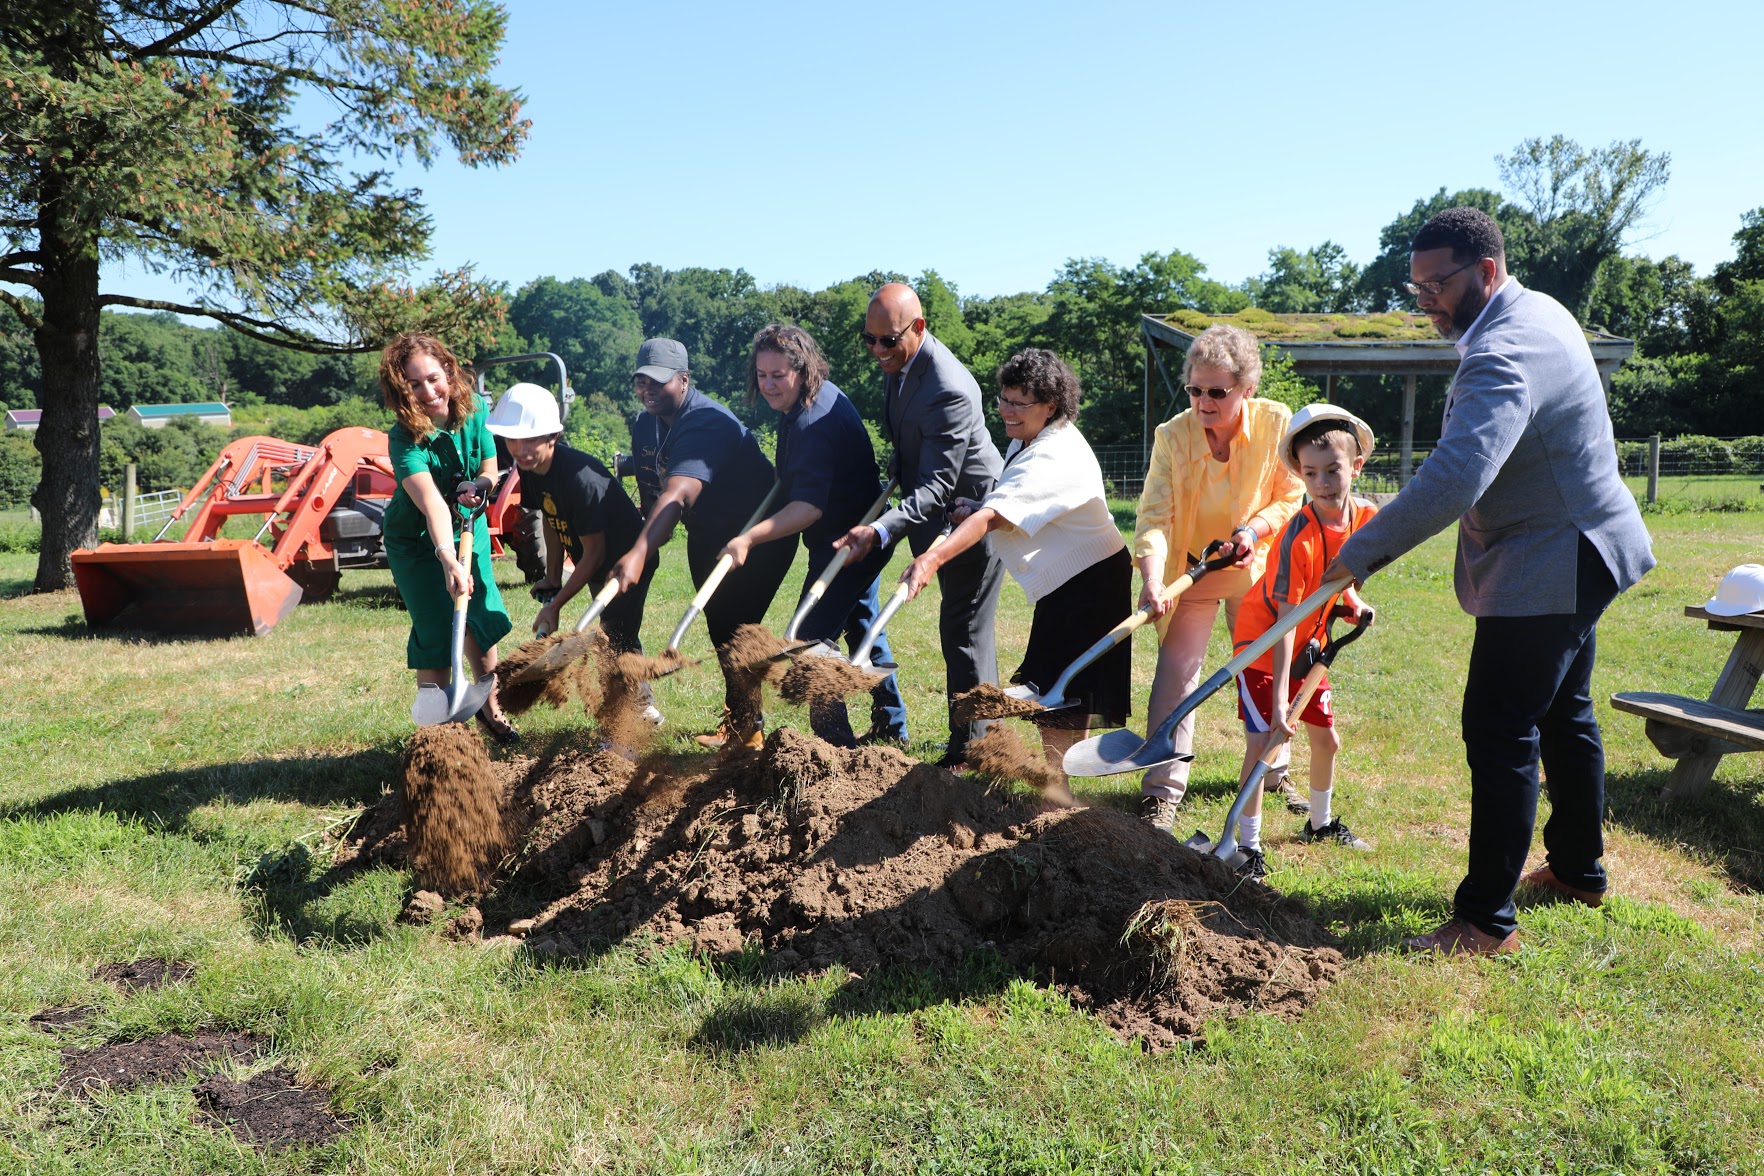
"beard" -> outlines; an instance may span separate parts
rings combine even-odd
[[[1465,293],[1464,297],[1452,312],[1449,325],[1440,332],[1447,340],[1456,341],[1472,326],[1490,300],[1479,283]]]

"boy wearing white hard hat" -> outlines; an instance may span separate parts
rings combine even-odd
[[[1305,485],[1308,501],[1274,537],[1264,575],[1249,588],[1239,609],[1233,635],[1237,650],[1244,649],[1323,584],[1322,572],[1347,538],[1378,510],[1371,501],[1351,495],[1352,484],[1375,445],[1371,429],[1354,415],[1332,404],[1311,404],[1296,412],[1281,437],[1278,457]],[[1271,740],[1290,737],[1297,722],[1304,723],[1310,747],[1310,815],[1297,834],[1300,842],[1338,845],[1362,851],[1371,849],[1333,811],[1333,770],[1340,747],[1327,675],[1301,715],[1289,715],[1287,706],[1301,685],[1304,671],[1294,669],[1294,650],[1311,641],[1324,645],[1328,619],[1338,605],[1355,618],[1371,619],[1374,610],[1350,588],[1285,637],[1239,677],[1239,714],[1245,725],[1245,752],[1240,780],[1246,780]],[[1259,875],[1268,872],[1260,841],[1262,798],[1258,788],[1239,818],[1237,867],[1242,874]]]
[[[621,484],[596,457],[566,445],[556,399],[544,386],[518,382],[504,393],[488,417],[488,430],[505,441],[519,474],[523,503],[543,511],[547,574],[536,589],[556,589],[533,623],[537,633],[558,631],[562,607],[588,588],[598,590],[613,565],[628,552],[642,526],[642,517]],[[612,600],[601,619],[613,650],[640,652],[639,629],[648,587],[658,561],[651,560],[639,582]],[[574,565],[567,579],[562,576],[563,556],[566,551]]]

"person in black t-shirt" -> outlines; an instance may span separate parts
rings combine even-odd
[[[645,341],[639,352],[632,383],[644,411],[632,424],[633,461],[645,517],[644,527],[611,572],[627,588],[640,580],[647,560],[671,538],[676,523],[685,524],[688,564],[694,585],[702,585],[728,542],[738,534],[774,486],[774,471],[753,437],[729,409],[691,385],[686,348],[677,341],[657,338]],[[722,647],[740,625],[761,622],[794,554],[795,542],[769,544],[728,575],[703,610],[712,644]],[[699,740],[709,746],[721,746],[730,735],[756,748],[764,734],[759,727],[730,733],[726,720],[720,733]],[[737,683],[726,681],[726,701],[740,715],[745,701]]]
[[[799,327],[772,323],[756,334],[750,354],[747,391],[750,403],[761,399],[784,416],[779,425],[776,463],[781,490],[777,512],[723,548],[740,567],[757,547],[801,534],[809,557],[803,593],[834,557],[833,541],[860,522],[882,487],[872,442],[854,405],[827,377],[828,366],[814,338]],[[845,566],[803,622],[796,636],[809,640],[844,638],[854,651],[879,611],[878,575],[890,556],[879,544],[865,559]],[[907,741],[906,710],[893,674],[872,690],[871,729],[865,739]],[[856,744],[844,699],[810,704],[810,725],[817,736],[840,747]],[[885,635],[879,635],[873,647],[877,661],[893,661]]]
[[[623,488],[597,458],[565,445],[556,401],[548,389],[523,382],[507,389],[487,421],[489,431],[504,440],[520,473],[522,500],[543,512],[547,574],[537,587],[556,591],[534,620],[535,633],[557,632],[562,608],[585,588],[598,589],[620,557],[629,551],[643,520]],[[613,599],[601,616],[611,647],[619,651],[640,651],[639,630],[647,591],[656,562],[653,558],[637,583]],[[563,554],[567,552],[574,565],[567,579],[562,576]]]

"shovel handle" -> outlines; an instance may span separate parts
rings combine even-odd
[[[457,712],[465,695],[468,683],[464,668],[464,648],[470,592],[453,597],[454,609],[452,620],[450,682],[448,697],[449,714]],[[469,575],[472,557],[475,520],[475,514],[462,529],[458,547],[458,559]]]
[[[611,602],[620,592],[620,585],[616,578],[610,576],[576,625],[576,632],[583,632],[601,615]]]
[[[1044,696],[1044,700],[1064,700],[1065,691],[1073,678],[1134,631],[1152,618],[1151,606],[1147,605],[1136,610],[1088,648],[1065,669]]]
[[[783,636],[786,641],[795,640],[798,629],[808,614],[824,595],[829,586],[849,560],[851,548],[841,548],[806,591]],[[860,520],[858,525],[869,525],[880,515],[897,484],[892,478],[878,497]]]
[[[850,659],[852,664],[861,666],[867,664],[869,654],[877,638],[883,631],[887,623],[907,600],[910,586],[902,581],[879,611],[877,617],[865,634],[858,648],[852,652]],[[950,533],[946,531],[939,534],[926,549],[928,551],[940,544]]]
[[[693,620],[701,613],[706,604],[734,566],[732,556],[725,555],[720,558],[693,597],[670,639],[667,649],[677,650]],[[739,534],[745,534],[766,517],[781,491],[781,482],[776,482],[743,526]]]

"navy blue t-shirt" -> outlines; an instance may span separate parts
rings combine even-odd
[[[857,524],[880,491],[880,475],[871,440],[854,405],[831,381],[822,383],[812,405],[800,405],[785,417],[778,434],[777,465],[782,502],[803,501],[820,509],[823,516],[803,532],[806,545],[829,544]]]
[[[623,487],[595,457],[558,442],[549,470],[544,474],[522,470],[519,481],[524,505],[541,509],[546,523],[575,562],[582,558],[582,536],[600,533],[604,535],[604,553],[602,565],[591,573],[598,578],[631,547],[642,527],[642,517]]]
[[[692,387],[671,426],[648,412],[640,413],[631,426],[634,462],[643,510],[646,516],[669,477],[688,476],[705,483],[698,499],[682,520],[689,534],[703,534],[724,539],[735,537],[770,491],[774,481],[773,468],[760,449],[756,440],[727,407]]]

